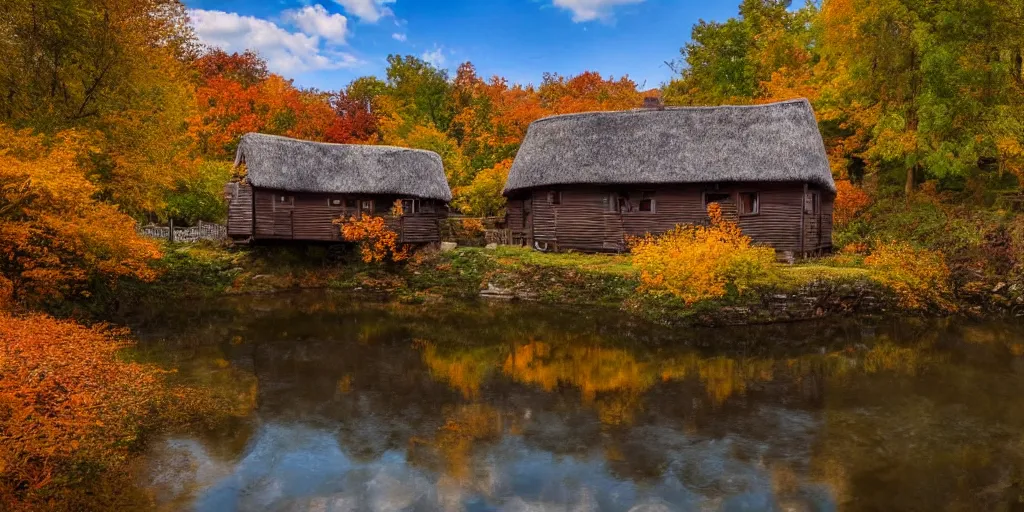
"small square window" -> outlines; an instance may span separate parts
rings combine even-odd
[[[343,202],[341,199],[335,198],[331,198],[329,204],[332,206],[341,206]]]
[[[557,205],[561,204],[561,191],[548,191],[548,202],[553,205]]]
[[[350,209],[356,209],[358,204],[357,200],[353,199],[346,199],[344,200],[345,206],[345,208]]]
[[[403,199],[401,202],[402,207],[402,211],[404,215],[408,215],[418,213],[418,205],[419,201],[414,199]]]
[[[641,212],[655,212],[655,201],[654,197],[655,193],[653,191],[641,192],[641,199],[638,206],[638,210]]]
[[[739,195],[738,213],[741,215],[753,215],[759,213],[759,200],[757,192],[741,192]]]

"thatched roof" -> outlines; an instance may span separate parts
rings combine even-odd
[[[804,99],[764,105],[651,109],[611,112],[596,112],[548,117],[532,123],[512,165],[504,193],[540,186],[572,184],[654,184],[770,181],[775,182],[809,182],[831,191],[835,188],[821,136],[810,104]]]
[[[236,155],[236,165],[245,161],[249,183],[256,187],[302,192],[350,194],[394,194],[446,201],[451,201],[451,194],[440,157],[434,152],[386,146],[321,143],[255,133],[250,133],[242,136]]]

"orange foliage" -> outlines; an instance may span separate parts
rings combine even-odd
[[[137,422],[151,414],[150,401],[159,391],[157,370],[153,367],[121,361],[116,354],[124,345],[119,332],[100,327],[90,329],[68,321],[61,321],[42,315],[31,315],[20,319],[0,312],[0,397],[0,506],[33,499],[32,494],[45,492],[51,484],[59,489],[68,483],[53,484],[54,477],[74,480],[88,477],[67,472],[76,461],[97,461],[109,467],[125,464],[128,453],[117,447],[137,440]]]
[[[901,307],[912,310],[926,309],[932,307],[942,310],[954,310],[954,305],[949,301],[950,291],[949,285],[950,273],[942,252],[915,248],[906,243],[900,242],[885,243],[877,242],[871,254],[865,258],[864,263],[872,272],[872,278],[889,288],[896,294]]]
[[[398,234],[389,228],[386,221],[383,217],[365,215],[360,218],[352,217],[346,220],[343,216],[333,222],[340,225],[343,239],[349,242],[358,243],[362,259],[366,263],[383,262],[389,259],[396,262],[406,260],[411,252],[411,247],[407,245],[398,246]],[[402,214],[400,201],[396,201],[394,213],[398,216]]]
[[[17,132],[0,124],[0,276],[0,290],[9,290],[12,299],[33,301],[59,299],[73,293],[87,293],[87,286],[95,279],[115,280],[122,277],[133,277],[148,280],[156,276],[149,263],[161,255],[156,246],[136,234],[134,220],[119,211],[116,206],[95,199],[98,189],[80,163],[90,150],[89,139],[85,134],[74,131],[62,132],[50,146],[43,138],[25,131]]]
[[[668,293],[690,304],[702,300],[724,296],[730,283],[740,294],[756,281],[768,277],[775,272],[775,256],[773,248],[752,246],[750,238],[743,235],[738,225],[723,219],[719,205],[714,203],[708,206],[709,226],[693,225],[680,225],[661,236],[648,235],[631,241],[634,266],[640,270],[641,290],[658,294]]]
[[[39,314],[18,317],[0,311],[0,510],[53,510],[58,503],[63,510],[113,510],[138,509],[145,498],[125,491],[132,488],[131,460],[144,434],[152,430],[209,419],[215,423],[226,415],[243,416],[251,410],[254,387],[242,396],[216,396],[203,389],[168,385],[162,370],[153,365],[125,361],[119,353],[131,344],[126,331],[102,326],[89,327]]]
[[[465,218],[461,220],[463,230],[464,229],[467,232],[473,234],[481,234],[485,232],[485,227],[482,220],[477,218]]]
[[[871,200],[869,195],[861,188],[854,185],[849,180],[837,180],[836,185],[837,193],[834,202],[833,218],[835,223],[839,226],[844,225],[854,219],[859,212],[869,205]]]
[[[209,76],[196,88],[195,99],[198,110],[188,121],[190,134],[196,140],[204,154],[216,157],[231,157],[238,139],[243,133],[256,132],[276,134],[303,139],[325,141],[330,133],[341,138],[348,128],[338,125],[336,113],[329,102],[330,95],[313,91],[300,90],[293,85],[291,80],[273,74],[252,83],[238,78],[236,73]]]

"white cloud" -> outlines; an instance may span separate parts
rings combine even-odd
[[[398,0],[333,0],[343,7],[347,13],[356,16],[361,20],[371,23],[376,23],[380,18],[393,15],[392,10],[385,5],[394,3]]]
[[[403,33],[392,33],[392,38],[396,40],[401,42],[405,42],[407,39],[407,35]]]
[[[341,14],[329,13],[320,3],[310,6],[306,6],[301,9],[285,11],[282,15],[283,19],[294,24],[304,33],[311,36],[318,36],[328,41],[340,43],[345,41],[347,34],[347,18]]]
[[[320,36],[289,31],[268,20],[221,11],[190,9],[189,15],[197,35],[202,43],[220,48],[228,52],[241,52],[251,48],[267,60],[268,66],[272,71],[284,74],[307,71],[336,69],[353,66],[360,62],[356,57],[348,53],[333,50],[322,45]]]
[[[553,4],[557,7],[571,11],[573,15],[572,20],[578,23],[596,20],[598,19],[607,20],[611,18],[613,8],[620,5],[626,5],[640,3],[645,0],[553,0]]]
[[[421,56],[422,60],[423,60],[437,68],[442,68],[446,61],[444,54],[443,47],[435,47],[435,49],[431,51],[425,51]]]

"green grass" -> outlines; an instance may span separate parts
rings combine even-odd
[[[544,253],[521,247],[500,247],[492,252],[501,266],[514,267],[525,264],[546,267],[567,267],[588,272],[613,274],[620,276],[630,276],[637,273],[631,264],[631,257],[627,255],[568,253]]]
[[[800,286],[815,281],[851,281],[870,277],[870,271],[864,268],[852,267],[831,266],[817,261],[811,261],[794,265],[779,265],[783,279],[794,285]]]

